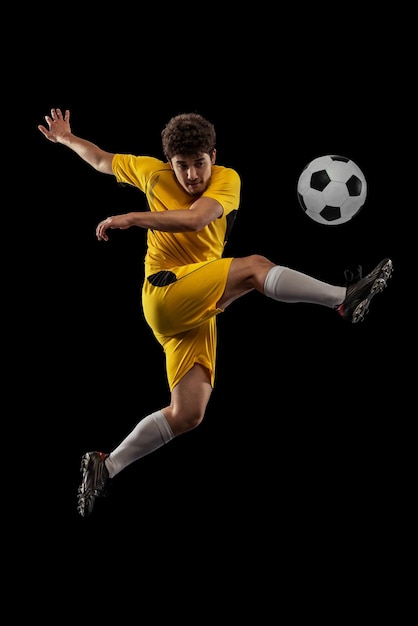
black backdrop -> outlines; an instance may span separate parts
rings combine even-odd
[[[28,549],[54,569],[63,563],[82,568],[93,562],[118,561],[160,577],[187,560],[187,568],[215,566],[218,577],[230,569],[246,571],[255,585],[255,572],[269,563],[287,575],[289,591],[308,584],[298,567],[313,581],[319,566],[340,576],[354,568],[362,595],[370,577],[391,578],[389,562],[397,558],[399,535],[392,532],[400,511],[399,470],[408,422],[404,409],[408,379],[402,351],[413,341],[405,319],[405,277],[409,225],[402,215],[407,209],[399,188],[399,171],[407,169],[403,155],[409,120],[405,107],[408,83],[383,59],[358,66],[349,52],[327,70],[308,60],[294,67],[228,51],[219,51],[207,65],[180,53],[169,70],[137,53],[142,62],[105,68],[83,48],[85,62],[27,60],[38,87],[24,102],[26,142],[20,153],[29,170],[29,197],[19,216],[19,229],[11,232],[14,254],[22,258],[17,285],[18,353],[14,358],[22,389],[15,400],[18,428],[28,445],[29,487],[25,487],[22,520],[26,520]],[[275,261],[332,282],[342,283],[345,269],[354,270],[360,263],[367,272],[384,256],[392,257],[395,269],[390,287],[376,299],[364,324],[349,327],[330,311],[305,305],[281,305],[253,293],[232,305],[219,319],[219,354],[216,386],[203,425],[127,469],[117,477],[111,498],[99,501],[91,520],[80,519],[75,511],[80,457],[88,449],[112,449],[141,418],[169,401],[162,352],[143,321],[140,302],[145,233],[138,230],[111,233],[110,243],[96,242],[95,225],[105,216],[143,206],[143,196],[134,190],[119,188],[112,178],[98,174],[65,148],[48,143],[36,128],[51,107],[70,108],[73,131],[108,150],[161,155],[160,132],[170,116],[183,111],[200,111],[217,125],[219,163],[235,167],[242,176],[242,206],[226,252],[231,255],[263,254]],[[356,161],[368,179],[369,191],[366,206],[354,220],[340,227],[323,227],[307,219],[297,203],[296,186],[300,171],[315,155],[340,153]],[[332,577],[321,573],[323,584],[332,586]]]

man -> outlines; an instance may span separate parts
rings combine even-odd
[[[48,127],[39,124],[38,129],[49,141],[67,146],[97,171],[114,176],[118,182],[133,185],[145,194],[150,210],[107,217],[97,225],[96,234],[99,240],[108,241],[110,229],[126,229],[134,226],[147,229],[147,247],[142,297],[144,316],[165,353],[167,378],[171,394],[170,404],[143,418],[120,444],[109,453],[95,451],[84,453],[81,463],[81,483],[78,490],[78,511],[83,518],[91,514],[97,497],[105,495],[111,479],[130,464],[201,424],[214,386],[217,336],[216,317],[237,299],[253,290],[277,301],[313,303],[333,309],[346,321],[356,324],[364,319],[372,298],[385,287],[392,273],[392,261],[387,258],[381,261],[370,274],[345,286],[331,285],[289,268],[277,265],[260,255],[237,258],[223,257],[224,249],[240,204],[241,181],[237,171],[216,164],[216,134],[213,124],[197,113],[181,114],[171,118],[162,132],[162,146],[166,161],[153,157],[111,153],[71,133],[70,112],[52,108],[50,116],[45,116]]]

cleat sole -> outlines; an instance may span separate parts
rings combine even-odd
[[[382,267],[380,275],[373,284],[368,297],[358,304],[352,315],[352,323],[357,323],[363,321],[369,310],[370,303],[374,295],[383,291],[387,285],[387,282],[391,276],[393,271],[393,265],[391,260],[388,260],[386,264]]]

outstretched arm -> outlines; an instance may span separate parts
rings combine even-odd
[[[59,143],[69,148],[100,173],[113,174],[112,167],[113,153],[106,152],[93,143],[82,138],[78,137],[71,132],[70,121],[70,111],[66,110],[64,116],[58,107],[57,109],[51,109],[51,116],[44,116],[49,128],[40,124],[38,127],[39,131],[50,141],[54,143]]]

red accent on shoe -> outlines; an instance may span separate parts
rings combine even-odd
[[[343,303],[337,307],[336,310],[343,318],[344,316],[344,303]]]

